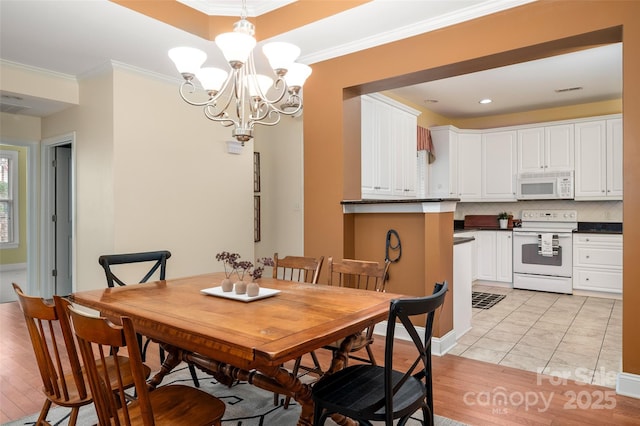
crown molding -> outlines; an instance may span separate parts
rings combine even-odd
[[[539,0],[494,0],[439,16],[435,18],[426,20],[378,34],[349,43],[347,43],[300,57],[298,61],[309,65],[342,56],[392,42],[404,39],[478,18],[537,1]]]
[[[75,82],[76,81],[76,77],[72,75],[49,70],[47,69],[37,67],[23,64],[3,59],[0,59],[0,66],[4,67],[13,68],[17,70],[40,74],[52,77],[57,78],[68,80]]]

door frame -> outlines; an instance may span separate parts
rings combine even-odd
[[[51,298],[55,290],[54,281],[51,272],[55,266],[55,227],[51,219],[55,211],[55,175],[51,166],[55,153],[55,147],[63,145],[71,145],[71,215],[72,219],[71,240],[71,260],[72,290],[75,291],[77,271],[76,262],[76,163],[76,132],[66,134],[42,140],[41,149],[41,242],[40,297]]]

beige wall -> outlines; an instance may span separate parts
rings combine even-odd
[[[227,154],[224,141],[230,138],[230,130],[205,119],[201,110],[187,105],[180,98],[177,91],[178,83],[153,78],[118,66],[115,70],[107,68],[80,81],[80,105],[43,120],[43,139],[76,131],[76,274],[77,290],[104,287],[104,276],[96,260],[100,254],[165,249],[172,251],[168,276],[173,277],[222,270],[214,255],[223,250],[240,252],[247,259],[253,259],[253,218],[252,154],[248,148],[240,156]]]
[[[564,52],[571,48],[595,46],[601,43],[623,41],[624,181],[624,217],[634,217],[640,207],[640,123],[635,119],[640,113],[640,2],[612,1],[570,2],[566,1],[539,1],[407,39],[315,64],[314,73],[305,86],[305,254],[330,253],[340,257],[349,248],[345,238],[351,231],[343,221],[340,200],[359,198],[359,150],[354,147],[360,139],[351,111],[351,102],[343,100],[369,91],[382,91],[423,81],[442,77],[443,70],[479,70]],[[640,304],[640,287],[635,285],[640,278],[640,265],[633,260],[639,255],[637,242],[640,237],[640,224],[629,220],[625,225],[624,252],[623,371],[640,375],[640,329],[635,326],[638,320],[634,307]],[[427,50],[429,55],[412,54]]]
[[[303,140],[302,136],[303,118],[282,117],[280,123],[274,127],[257,127],[253,143],[247,144],[250,150],[251,144],[256,152],[260,152],[261,176],[260,194],[261,200],[261,241],[255,244],[255,257],[272,257],[275,251],[282,255],[303,255],[303,202]]]

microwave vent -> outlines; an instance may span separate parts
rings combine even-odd
[[[573,177],[573,171],[560,171],[558,172],[540,172],[522,173],[518,176],[521,178],[536,178],[555,177],[560,178],[569,177]]]

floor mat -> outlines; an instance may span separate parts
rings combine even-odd
[[[488,293],[480,292],[472,292],[472,308],[488,309],[492,307],[500,301],[505,298],[505,295]]]

